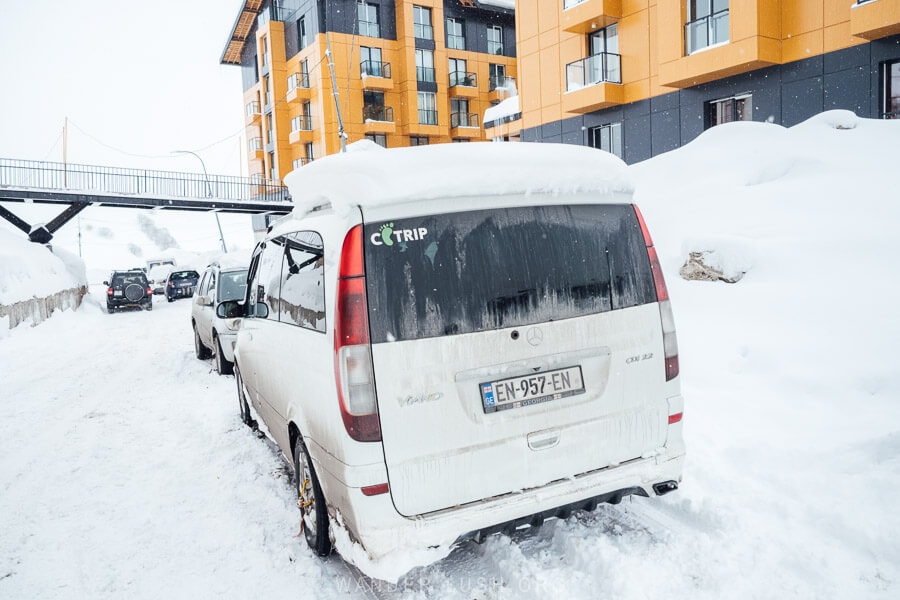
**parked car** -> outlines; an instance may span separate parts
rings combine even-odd
[[[214,262],[207,267],[202,274],[198,288],[193,300],[191,321],[194,337],[195,352],[198,359],[215,358],[216,371],[220,374],[233,374],[233,350],[239,319],[221,318],[216,313],[216,308],[223,301],[243,300],[245,296],[247,270],[246,266],[235,267],[224,266],[219,262]]]
[[[631,495],[653,497],[678,489],[685,455],[681,422],[683,410],[674,323],[664,279],[648,229],[631,195],[623,161],[597,149],[551,144],[447,144],[403,149],[356,151],[327,157],[287,176],[287,184],[312,200],[273,227],[251,255],[246,302],[222,302],[219,317],[243,317],[235,345],[234,368],[241,419],[251,427],[259,419],[293,467],[306,540],[319,556],[333,548],[329,527],[340,526],[377,562],[408,546],[449,548],[459,541],[539,523]]]
[[[179,298],[183,298],[192,297],[197,286],[199,278],[199,274],[194,270],[175,270],[170,273],[166,279],[165,292],[168,301],[173,302]]]
[[[109,279],[103,282],[107,287],[107,311],[111,313],[124,308],[138,308],[146,310],[152,310],[152,291],[146,276],[140,268],[111,272]]]

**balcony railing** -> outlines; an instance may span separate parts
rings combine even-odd
[[[460,86],[471,87],[477,87],[477,80],[476,73],[472,72],[455,71],[449,74],[449,86],[452,87]]]
[[[391,63],[372,60],[366,60],[361,63],[361,76],[366,77],[366,76],[379,77],[390,79],[391,77]]]
[[[252,152],[262,151],[263,147],[263,141],[261,137],[255,137],[250,139],[249,139],[248,143],[249,151]]]
[[[418,109],[418,120],[419,124],[428,125],[438,125],[438,114],[436,110],[422,109]]]
[[[457,112],[455,113],[451,113],[451,128],[470,127],[479,128],[479,115],[474,113],[467,113]]]
[[[414,37],[419,39],[432,40],[434,39],[433,29],[432,25],[427,24],[415,23],[414,26]]]
[[[578,5],[586,1],[587,0],[564,0],[564,9],[568,9]]]
[[[730,37],[729,24],[729,10],[726,9],[685,24],[685,54],[689,55],[704,48],[729,41]]]
[[[619,54],[601,53],[567,64],[566,69],[567,91],[578,89],[604,82],[621,84],[621,58]]]
[[[500,90],[504,90],[512,92],[515,92],[516,88],[515,83],[515,78],[502,75],[490,76],[490,84],[489,91]]]
[[[310,88],[308,73],[293,73],[288,79],[287,83],[289,92],[299,88],[308,89]]]
[[[246,106],[246,116],[251,117],[257,116],[261,114],[260,105],[258,101],[250,101]]]
[[[380,37],[380,28],[378,22],[365,21],[361,20],[358,23],[359,35],[363,36],[376,37]]]
[[[417,82],[424,82],[435,83],[435,69],[432,67],[424,67],[416,66]]]
[[[300,115],[291,119],[291,131],[313,131],[313,120],[312,115]]]
[[[391,107],[379,105],[365,105],[363,108],[363,118],[364,122],[374,121],[381,122],[393,122],[394,120],[393,108]]]
[[[293,160],[292,164],[294,169],[300,168],[300,167],[308,164],[315,159],[308,157],[301,157]]]

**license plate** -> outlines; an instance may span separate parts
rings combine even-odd
[[[119,290],[118,291],[114,291],[114,296],[121,297],[119,296],[123,296],[123,291]]]
[[[583,393],[585,389],[580,365],[557,370],[494,381],[480,384],[480,388],[484,411],[488,413],[514,408],[533,405]]]

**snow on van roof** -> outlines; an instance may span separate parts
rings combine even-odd
[[[631,192],[633,187],[624,162],[612,154],[588,147],[549,143],[451,143],[390,149],[384,149],[368,139],[348,145],[347,152],[328,156],[292,171],[284,179],[295,202],[294,216],[301,217],[317,206],[330,205],[340,213],[354,206],[368,207],[414,201],[482,195],[591,192],[604,193]]]

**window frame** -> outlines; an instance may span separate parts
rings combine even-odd
[[[360,36],[381,38],[380,25],[379,5],[362,1],[357,2],[357,28]]]
[[[445,20],[446,34],[446,47],[449,49],[462,50],[466,50],[465,20],[452,17],[447,17]],[[458,34],[454,31],[458,29]]]
[[[885,119],[900,119],[900,58],[892,60],[888,60],[881,63],[879,84],[880,88],[880,118]]]
[[[430,40],[434,40],[434,34],[432,22],[432,9],[428,7],[417,5],[413,5],[413,30],[415,39]],[[427,22],[423,19],[427,16]]]
[[[589,137],[588,141],[588,145],[611,153],[624,160],[624,128],[622,122],[612,122],[589,128],[588,133]],[[604,147],[603,140],[604,133],[608,134],[608,147]]]
[[[731,122],[744,121],[752,121],[753,106],[751,92],[745,92],[728,97],[711,100],[704,103],[704,121],[705,129],[709,129],[717,125]],[[730,117],[721,121],[718,117],[720,112],[719,108],[726,105],[730,110]],[[738,118],[738,114],[744,115],[745,118]]]
[[[496,25],[488,25],[486,30],[487,52],[488,54],[497,55],[504,55],[503,30],[502,26]],[[496,33],[496,39],[492,39],[492,32]]]

